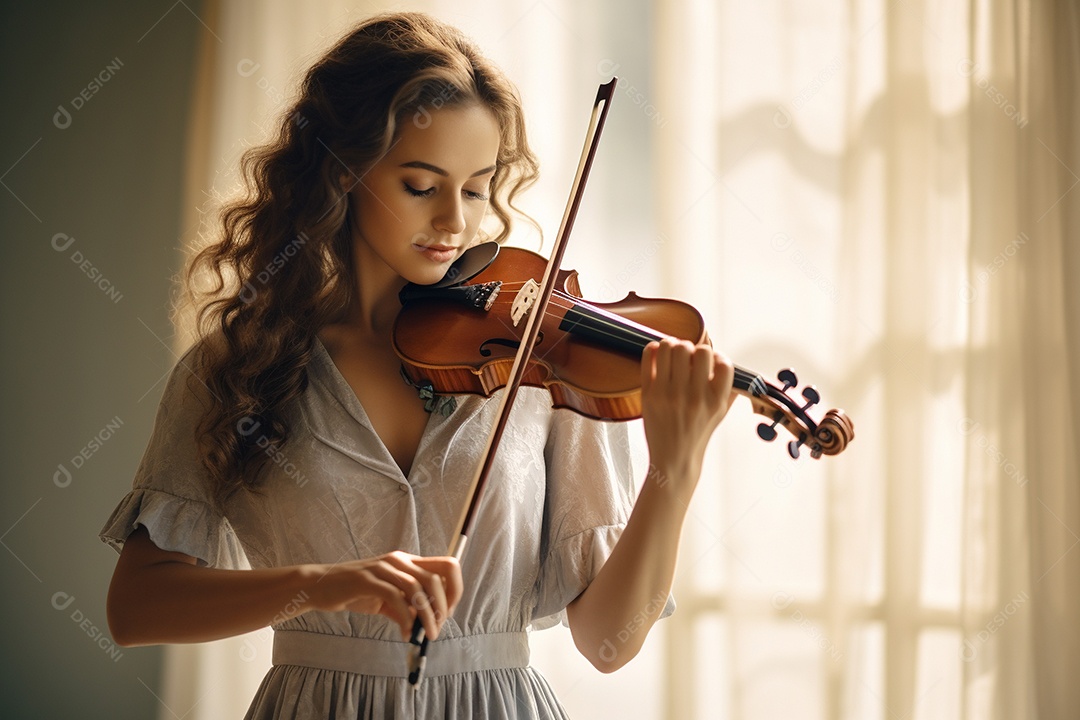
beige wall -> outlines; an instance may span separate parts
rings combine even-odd
[[[168,310],[170,279],[182,260],[181,197],[184,133],[193,67],[202,3],[59,2],[7,4],[0,12],[0,45],[3,98],[0,206],[0,308],[4,350],[0,383],[3,471],[0,507],[0,610],[4,618],[0,713],[6,718],[149,718],[157,714],[162,653],[158,648],[126,649],[113,646],[106,627],[105,595],[116,554],[97,540],[97,532],[127,489],[150,432],[163,375],[172,364]]]

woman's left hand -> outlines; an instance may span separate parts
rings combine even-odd
[[[705,344],[694,345],[688,341],[668,338],[647,345],[642,357],[642,411],[646,438],[650,453],[650,471],[660,483],[674,482],[676,491],[688,502],[700,475],[704,454],[712,434],[727,412],[735,396],[732,390],[734,368],[730,360]]]

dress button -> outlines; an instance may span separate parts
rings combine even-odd
[[[401,491],[404,493],[408,493],[410,489],[407,483],[401,483],[399,486]]]

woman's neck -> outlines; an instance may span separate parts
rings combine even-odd
[[[388,338],[394,321],[400,309],[399,292],[407,282],[373,253],[365,242],[355,242],[355,283],[356,293],[346,317],[345,322],[371,337]]]

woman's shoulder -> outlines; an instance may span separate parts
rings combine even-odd
[[[178,402],[196,398],[204,407],[210,398],[207,380],[214,371],[213,367],[225,351],[227,347],[221,331],[194,338],[185,349],[181,351],[169,373],[162,401]]]

